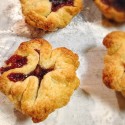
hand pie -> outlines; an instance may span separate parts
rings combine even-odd
[[[97,5],[102,12],[105,17],[109,19],[113,20],[117,22],[121,22],[119,23],[125,22],[125,0],[94,0]]]
[[[106,47],[108,52],[106,56],[105,55],[104,63],[105,67],[104,65],[103,76],[103,80],[106,86],[117,91],[120,91],[124,96],[125,90],[125,32],[117,31],[115,32],[113,32],[109,34],[104,38],[103,43]]]
[[[32,117],[33,122],[38,122],[42,121],[47,118],[48,115],[56,109],[66,105],[68,103],[73,92],[78,86],[79,84],[79,80],[76,75],[76,71],[79,65],[78,56],[70,50],[67,49],[62,47],[63,48],[59,48],[52,50],[52,49],[51,45],[46,41],[42,39],[37,39],[27,42],[23,42],[11,57],[6,61],[5,60],[5,64],[0,70],[1,74],[0,79],[0,90],[14,103],[16,108],[25,114],[30,115],[28,116]]]
[[[42,29],[46,31],[52,31],[57,29],[58,28],[62,28],[66,26],[76,14],[78,14],[81,10],[83,5],[82,4],[82,0],[20,0],[21,2],[22,7],[22,11],[25,17],[26,22],[32,26],[35,27]]]

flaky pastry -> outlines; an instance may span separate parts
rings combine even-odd
[[[6,61],[5,60],[5,64],[0,70],[1,74],[0,79],[0,90],[14,103],[16,108],[25,114],[30,115],[28,116],[32,117],[33,122],[38,122],[42,121],[47,118],[48,115],[56,109],[66,105],[68,103],[73,92],[78,86],[79,84],[79,80],[76,75],[76,71],[79,65],[78,56],[71,51],[63,47],[61,48],[57,48],[53,50],[51,46],[46,40],[42,39],[35,39],[30,41],[21,43],[19,47],[11,57]]]
[[[70,22],[73,17],[81,11],[83,5],[82,0],[20,0],[21,2],[22,7],[22,11],[25,17],[26,22],[32,26],[35,27],[42,29],[46,31],[53,31],[59,28],[63,28],[64,27]]]
[[[106,86],[117,91],[120,91],[124,96],[125,90],[125,32],[120,31],[116,31],[114,32],[113,32],[109,34],[104,38],[103,43],[106,47],[108,51],[107,55],[105,56],[104,63],[105,67],[104,65],[103,76],[103,80]]]
[[[125,0],[94,0],[96,4],[99,8],[104,16],[109,19],[113,20],[120,23],[125,22]]]

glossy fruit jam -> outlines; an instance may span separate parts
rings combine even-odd
[[[102,0],[103,3],[113,7],[119,11],[125,11],[125,0]]]
[[[9,80],[15,82],[19,81],[23,81],[26,77],[26,75],[22,73],[12,73],[7,76]]]
[[[73,6],[74,1],[73,3],[74,0],[50,0],[51,3],[52,1],[52,11],[54,11],[54,12],[58,10],[60,8],[64,6]]]
[[[34,71],[30,72],[29,74],[17,73],[12,73],[7,76],[9,80],[13,81],[14,82],[22,81],[26,79],[27,77],[32,76],[36,76],[39,80],[40,83],[41,79],[43,79],[43,76],[49,72],[53,70],[51,69],[44,69],[42,68],[38,65],[37,65]]]
[[[9,69],[19,68],[25,65],[26,63],[27,65],[27,57],[25,57],[19,55],[15,55],[11,56],[7,61],[4,62],[9,66],[3,67],[0,68],[0,73],[2,74],[6,71],[11,70]]]

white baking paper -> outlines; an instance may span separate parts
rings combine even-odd
[[[93,4],[91,0],[89,1],[92,3],[86,5],[84,10],[79,15],[75,17],[67,27],[51,33],[45,33],[42,31],[28,26],[24,22],[23,17],[21,13],[21,9],[20,4],[18,0],[0,0],[0,66],[2,66],[4,60],[6,60],[16,49],[21,42],[31,39],[31,37],[42,37],[49,41],[54,47],[66,47],[77,53],[79,56],[80,66],[77,72],[80,79],[80,85],[71,98],[70,102],[64,107],[57,110],[51,114],[49,116],[46,120],[40,123],[36,124],[37,125],[125,125],[125,99],[119,93],[115,93],[114,91],[107,88],[103,85],[102,80],[103,58],[106,53],[106,48],[102,45],[102,41],[105,35],[112,31],[117,30],[125,30],[125,26],[123,24],[122,26],[106,28],[107,27],[102,26],[100,19],[101,15],[100,15],[95,19],[90,17],[94,15],[95,11],[90,9],[89,5]],[[15,110],[13,104],[0,92],[0,125],[35,125],[31,119],[25,116],[19,112]]]

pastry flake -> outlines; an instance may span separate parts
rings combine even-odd
[[[109,19],[112,20],[113,20],[120,23],[125,22],[125,0],[94,0],[96,4],[99,8],[104,16]]]
[[[62,28],[66,26],[70,22],[73,17],[81,11],[83,5],[82,0],[41,0],[20,0],[21,2],[22,7],[22,11],[25,17],[26,22],[32,26],[35,27],[42,29],[46,31],[53,31],[59,28]]]
[[[52,47],[46,40],[42,39],[35,39],[30,41],[21,43],[19,47],[11,57],[6,61],[4,66],[0,68],[1,75],[0,78],[0,90],[14,103],[15,107],[23,113],[29,115],[35,123],[42,121],[47,118],[47,116],[55,110],[55,109],[60,108],[64,106],[69,102],[70,98],[74,91],[79,85],[79,80],[76,75],[76,71],[79,65],[78,56],[70,50],[67,49],[63,47],[52,50]]]
[[[104,59],[104,65],[103,76],[103,80],[106,86],[117,91],[119,91],[123,93],[125,93],[125,32],[120,31],[117,31],[113,32],[109,34],[104,38],[103,43],[107,49],[107,54]]]

